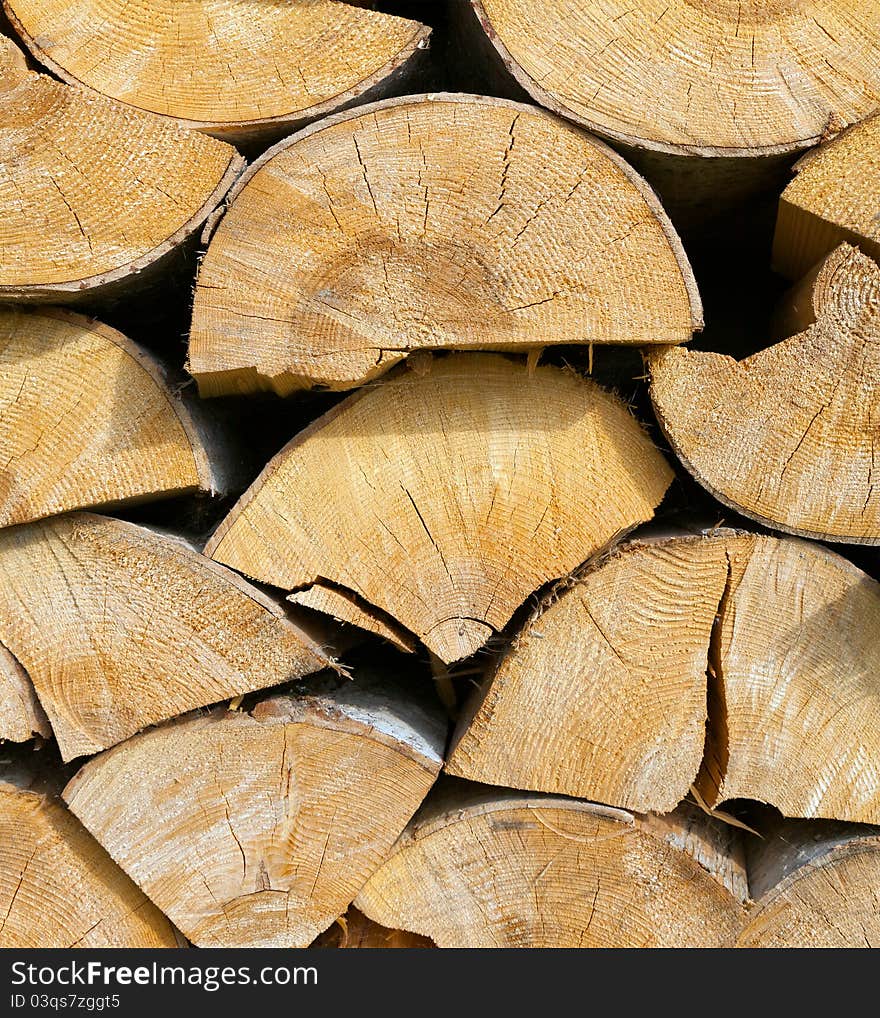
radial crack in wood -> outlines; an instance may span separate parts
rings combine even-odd
[[[31,789],[21,774],[10,774],[7,764],[0,775],[0,948],[30,949],[63,948],[153,948],[178,946],[174,928],[54,795],[42,790]]]
[[[750,886],[757,905],[736,946],[747,948],[859,948],[880,946],[880,909],[876,890],[880,882],[880,831],[876,828],[839,824],[819,824],[801,821],[782,821],[774,831],[752,847],[748,857]]]
[[[123,521],[82,513],[0,530],[0,640],[25,668],[48,715],[65,760],[107,748],[147,726],[183,712],[318,671],[330,663],[322,650],[286,616],[284,608],[234,573],[205,558],[183,540]]]
[[[458,354],[438,360],[427,374],[405,373],[374,388],[361,390],[302,432],[272,460],[208,542],[206,553],[251,577],[288,590],[301,589],[323,576],[392,616],[447,664],[468,656],[482,647],[534,590],[577,567],[617,535],[650,518],[672,478],[668,466],[623,404],[588,380],[552,367],[534,371],[500,356]]]
[[[428,936],[441,948],[487,948],[732,946],[742,922],[746,889],[744,864],[736,832],[700,813],[683,808],[666,818],[641,816],[573,799],[525,795],[490,788],[462,789],[457,782],[454,792],[429,798],[396,845],[388,859],[367,882],[354,902],[367,916],[380,924]]]
[[[593,568],[532,618],[460,717],[445,768],[451,774],[498,785],[573,795],[627,808],[669,812],[694,783],[710,808],[741,797],[770,803],[789,816],[880,823],[880,680],[880,585],[843,558],[809,542],[716,529],[699,535],[639,538]]]
[[[877,823],[880,813],[880,585],[843,558],[813,543],[791,539],[742,536],[725,541],[730,567],[727,594],[720,607],[712,665],[723,694],[724,716],[720,718],[725,746],[719,751],[707,746],[707,758],[725,761],[721,781],[712,767],[699,780],[702,797],[712,806],[731,799],[748,798],[770,803],[787,816]]]
[[[728,355],[674,348],[648,352],[652,399],[659,423],[677,455],[698,481],[718,499],[744,515],[779,530],[822,540],[864,544],[880,544],[880,485],[876,484],[877,452],[876,435],[880,410],[880,265],[845,244],[834,251],[804,287],[795,292],[786,318],[805,330],[739,362]]]
[[[880,262],[880,115],[852,127],[802,158],[795,168],[798,173],[780,197],[773,252],[773,266],[776,271],[797,281],[844,241],[854,244]]]
[[[25,522],[78,508],[146,500],[199,491],[225,494],[240,487],[241,468],[222,431],[196,401],[180,398],[164,368],[150,354],[112,328],[71,312],[53,309],[30,311],[0,309],[0,527]]]
[[[4,647],[0,644],[0,740],[7,740],[13,742],[25,742],[38,735],[48,739],[53,735],[47,718],[38,700],[31,680],[16,658]]]
[[[718,607],[726,589],[727,569],[724,542],[696,537],[635,541],[596,567],[534,615],[459,719],[446,766],[447,773],[496,785],[566,794],[640,811],[669,812],[685,798],[701,767],[706,730],[706,676],[709,642]]]
[[[0,35],[0,192],[0,302],[64,302],[127,294],[163,270],[173,252],[205,223],[243,168],[244,162],[232,147],[77,88],[61,84],[49,76],[29,71],[12,41]]]
[[[71,808],[113,857],[197,946],[252,947],[306,947],[346,909],[362,885],[378,866],[430,788],[440,768],[445,729],[434,711],[401,696],[364,685],[361,678],[336,693],[312,698],[275,697],[261,702],[250,713],[218,712],[173,722],[138,736],[86,764],[64,793]]]
[[[239,143],[274,135],[358,101],[377,98],[391,89],[400,88],[420,53],[427,47],[430,29],[416,22],[334,0],[294,0],[282,3],[229,3],[224,0],[71,0],[2,0],[12,24],[37,60],[70,84],[82,84],[99,94]]]
[[[702,311],[694,277],[678,237],[649,186],[615,153],[583,132],[534,107],[478,95],[408,96],[363,108],[312,127],[277,146],[252,166],[231,194],[231,205],[214,233],[198,276],[188,363],[204,396],[268,389],[284,394],[311,384],[343,389],[374,377],[413,350],[438,347],[512,349],[555,343],[679,343],[702,326]]]
[[[538,102],[605,136],[642,149],[685,154],[751,156],[801,149],[820,140],[831,117],[850,125],[880,108],[880,12],[874,0],[643,0],[634,5],[630,0],[548,0],[537,11],[531,0],[470,0],[477,18],[510,74]]]

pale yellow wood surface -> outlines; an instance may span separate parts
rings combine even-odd
[[[280,697],[264,701],[249,713],[219,711],[174,722],[135,737],[86,764],[64,791],[71,808],[123,868],[197,946],[306,947],[341,914],[383,859],[431,786],[440,767],[443,731],[436,718],[420,714],[408,717],[406,704],[389,699],[349,706],[344,698],[358,693],[358,681],[334,697],[299,699]]]
[[[775,270],[797,281],[842,242],[852,243],[880,261],[880,115],[856,125],[802,158],[796,166],[797,175],[781,196],[774,240],[773,261]]]
[[[740,797],[772,803],[786,816],[835,819],[869,823],[880,823],[880,584],[843,558],[811,542],[743,536],[726,542],[731,570],[712,657],[714,669],[723,690],[723,712],[709,753],[725,770],[719,782],[715,768],[705,776],[703,795],[711,804]]]
[[[15,742],[25,742],[37,735],[47,738],[51,737],[52,731],[45,714],[38,700],[30,678],[15,657],[4,647],[0,644],[0,740],[7,740]]]
[[[531,0],[473,0],[491,40],[516,78],[538,101],[607,136],[645,148],[710,155],[750,155],[801,148],[818,141],[832,116],[850,124],[880,109],[880,10],[874,0],[638,0],[548,0],[536,6]]]
[[[823,540],[871,544],[880,543],[880,486],[877,481],[876,433],[880,409],[880,267],[865,255],[844,244],[829,256],[813,283],[812,303],[815,322],[804,331],[738,362],[728,355],[677,348],[648,352],[652,400],[660,424],[682,462],[716,498],[747,516],[778,529]]]
[[[51,796],[10,783],[0,777],[0,948],[153,948],[178,946],[171,925],[62,804]]]
[[[83,90],[61,84],[49,76],[28,71],[12,42],[0,35],[0,301],[67,301],[89,289],[124,280],[150,265],[197,230],[216,207],[245,165],[232,147]]]
[[[684,799],[700,768],[705,737],[707,658],[711,632],[728,576],[723,542],[697,536],[667,541],[633,542],[565,591],[526,626],[458,723],[446,767],[448,773],[491,784],[565,794],[632,809],[668,812]]]
[[[556,368],[528,368],[501,356],[460,354],[437,360],[425,375],[408,372],[349,398],[294,439],[268,465],[207,544],[205,553],[253,578],[292,591],[323,577],[353,592],[396,619],[447,664],[476,652],[534,590],[577,567],[616,535],[651,517],[672,478],[669,467],[623,404],[591,382]]]
[[[68,81],[81,84],[127,104],[213,131],[259,125],[263,122],[295,122],[325,114],[360,95],[390,74],[428,40],[429,30],[418,23],[334,0],[289,0],[285,2],[206,0],[3,0],[4,9],[35,57]]]
[[[667,818],[647,818],[577,800],[537,796],[528,798],[499,789],[484,788],[473,794],[457,791],[437,810],[428,802],[399,840],[387,861],[367,882],[356,899],[356,906],[377,923],[429,936],[440,947],[643,947],[732,946],[743,918],[744,872],[734,833],[702,815],[682,811]]]
[[[271,389],[283,394],[314,383],[343,389],[376,375],[413,350],[424,348],[519,348],[554,343],[679,343],[702,326],[702,311],[692,271],[674,229],[648,186],[607,146],[542,110],[497,99],[460,94],[395,98],[317,125],[276,147],[249,170],[231,195],[232,203],[212,238],[198,277],[188,362],[203,395]]]
[[[185,401],[172,390],[164,370],[152,356],[114,329],[74,313],[53,309],[34,311],[0,308],[0,526],[24,522],[78,508],[149,499],[201,490],[226,492],[229,481],[224,444],[214,435],[209,435]]]
[[[877,828],[827,824],[820,825],[796,821],[784,821],[755,846],[748,859],[750,880],[757,904],[736,945],[745,948],[862,948],[880,946],[880,839]]]
[[[329,663],[323,651],[285,616],[284,608],[237,575],[202,556],[183,541],[126,522],[89,514],[74,514],[0,531],[0,640],[27,670],[50,720],[65,759],[107,748],[146,726],[182,712],[318,671]]]

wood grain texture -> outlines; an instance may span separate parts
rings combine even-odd
[[[525,795],[477,786],[474,790],[457,788],[443,799],[429,800],[399,840],[388,860],[367,882],[356,899],[356,906],[377,923],[429,936],[439,947],[486,948],[732,946],[742,922],[745,881],[743,858],[734,832],[700,814],[684,810],[665,818],[649,818],[573,799]]]
[[[880,260],[880,116],[875,116],[848,129],[802,158],[795,166],[796,176],[780,197],[773,251],[773,268],[792,280],[799,280],[842,243],[846,242],[856,246],[876,260]]]
[[[250,167],[230,196],[231,204],[212,237],[197,280],[188,361],[203,396],[268,389],[284,394],[314,384],[342,390],[372,378],[414,350],[437,348],[513,349],[553,343],[680,343],[702,326],[702,310],[692,272],[677,235],[650,188],[621,158],[593,137],[534,107],[483,96],[436,95],[395,98],[321,122],[278,145]]]
[[[0,917],[0,948],[153,948],[178,946],[174,928],[115,863],[58,799],[46,792],[32,789],[4,772],[0,777]]]
[[[320,670],[330,663],[324,652],[286,616],[283,607],[232,572],[207,559],[181,539],[117,520],[89,514],[74,514],[0,531],[0,640],[27,670],[50,720],[65,759],[107,748],[150,724],[189,710]]]
[[[421,24],[336,0],[297,0],[281,3],[228,3],[221,0],[139,0],[76,0],[69,4],[53,0],[4,0],[3,8],[33,56],[63,79],[124,103],[239,142],[319,117],[375,91],[427,46],[430,30]]]
[[[306,947],[348,907],[358,890],[382,860],[426,794],[440,768],[444,729],[436,715],[391,694],[364,691],[357,681],[335,693],[313,698],[276,697],[261,702],[248,713],[220,711],[176,721],[136,737],[87,763],[64,791],[70,807],[114,858],[197,946],[254,947]]]
[[[822,540],[864,544],[880,544],[880,489],[874,481],[877,455],[875,436],[880,408],[878,357],[880,334],[880,266],[847,244],[835,249],[805,286],[794,292],[787,318],[804,326],[804,330],[739,362],[724,354],[678,349],[648,352],[652,401],[660,424],[681,461],[714,496],[737,511],[775,529]]]
[[[66,303],[134,287],[200,227],[219,204],[245,164],[232,147],[150,115],[28,70],[20,53],[10,40],[0,35],[0,187],[0,302]]]
[[[57,309],[24,310],[0,308],[0,527],[25,522],[79,508],[144,501],[199,491],[228,493],[238,481],[239,469],[227,441],[199,405],[179,395],[165,368],[152,355],[114,329],[87,317]]]
[[[548,581],[571,571],[616,535],[651,517],[671,479],[668,466],[624,406],[591,382],[555,368],[539,368],[534,373],[502,356],[460,354],[437,360],[426,375],[407,372],[372,389],[361,390],[301,433],[269,463],[206,545],[206,553],[249,576],[290,591],[326,578],[390,615],[447,663],[475,653],[529,595]]]

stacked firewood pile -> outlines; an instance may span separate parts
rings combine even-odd
[[[880,946],[880,333],[880,9],[874,0],[742,3],[731,0],[456,0],[440,3],[5,0],[0,45],[0,916],[0,947]]]

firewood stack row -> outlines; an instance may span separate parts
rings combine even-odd
[[[319,947],[880,946],[880,198],[880,10],[874,0],[749,3],[681,0],[453,0],[449,3],[177,0],[4,0],[0,56],[0,894],[0,947]]]

